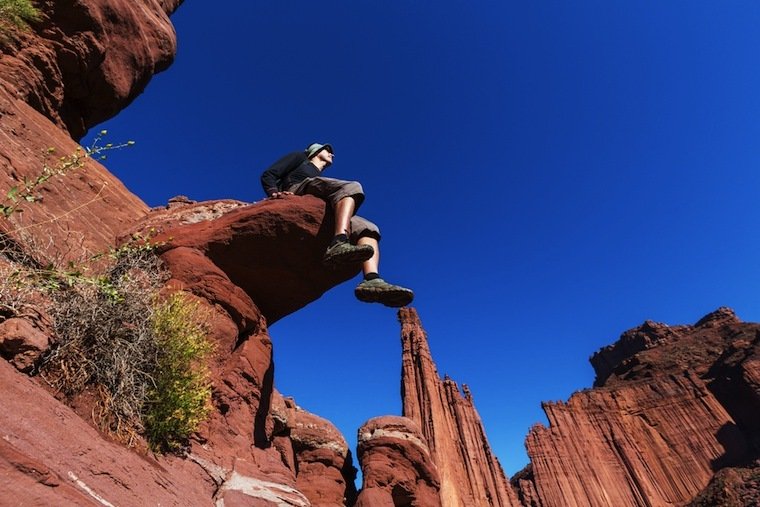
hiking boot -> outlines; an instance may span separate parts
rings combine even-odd
[[[355,295],[360,301],[367,302],[378,302],[390,307],[402,307],[411,303],[415,295],[412,290],[399,286],[390,284],[379,277],[374,279],[362,281],[355,289]]]
[[[374,252],[374,248],[370,245],[353,245],[346,241],[333,244],[329,247],[325,253],[323,259],[323,263],[329,267],[335,267],[349,264],[358,264],[367,260],[373,256]]]

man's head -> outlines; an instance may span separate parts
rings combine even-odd
[[[315,164],[318,165],[323,165],[323,167],[327,167],[332,163],[334,151],[332,146],[328,143],[323,144],[317,143],[311,143],[305,150],[308,159],[312,160],[314,162],[323,162],[323,164]]]

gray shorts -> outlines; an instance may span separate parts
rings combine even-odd
[[[297,195],[313,195],[331,203],[334,209],[336,204],[345,197],[353,197],[356,203],[355,212],[361,205],[365,198],[361,184],[355,181],[350,181],[321,177],[312,177],[304,180],[298,184],[291,187],[287,190]],[[378,227],[373,223],[361,217],[354,215],[351,219],[351,239],[354,243],[359,237],[368,236],[380,240],[381,235]]]

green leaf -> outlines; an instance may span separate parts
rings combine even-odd
[[[18,187],[14,185],[9,191],[7,195],[8,199],[11,199],[15,203],[17,199],[16,195],[18,191]]]

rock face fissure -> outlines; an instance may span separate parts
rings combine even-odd
[[[403,415],[416,423],[429,447],[432,459],[439,471],[441,485],[440,490],[441,504],[445,507],[476,505],[489,506],[520,506],[514,491],[506,479],[498,460],[491,452],[480,417],[475,408],[468,388],[464,386],[464,395],[460,392],[456,382],[448,378],[442,380],[439,376],[429,348],[426,334],[422,327],[416,311],[410,307],[399,310],[402,344],[402,379],[401,383],[403,410]]]

